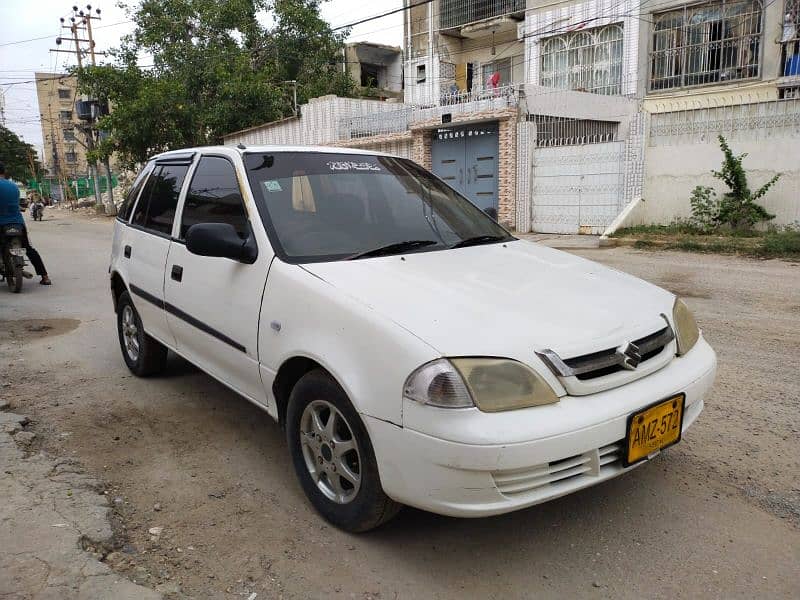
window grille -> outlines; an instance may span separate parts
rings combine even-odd
[[[71,93],[70,89],[64,88],[59,88],[58,91],[58,95],[59,99],[71,99]]]
[[[623,28],[621,24],[614,24],[606,26],[550,37],[543,40],[542,45],[540,82],[542,86],[611,95],[620,95],[622,90],[623,48]]]
[[[612,142],[617,140],[619,123],[610,121],[601,121],[560,117],[545,115],[534,115],[530,114],[525,118],[529,122],[533,122],[536,126],[536,133],[535,146],[540,147],[568,146],[599,143]]]
[[[75,139],[75,135],[73,130],[65,129],[63,132],[63,136],[65,141],[74,141]]]
[[[795,77],[800,76],[800,0],[785,0],[782,22],[781,39],[781,50],[782,56],[780,76],[789,77]]]
[[[439,4],[440,14],[440,29],[456,28],[477,21],[504,16],[524,13],[526,4],[525,0],[440,0]]]
[[[759,68],[762,32],[762,4],[757,0],[723,1],[685,6],[679,9],[653,15],[653,34],[650,61],[651,67],[650,90],[659,90],[718,83],[754,78],[759,75]]]
[[[71,163],[76,163],[77,161],[77,154],[74,152],[66,152],[65,155],[66,162]]]

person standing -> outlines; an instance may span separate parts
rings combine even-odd
[[[20,209],[20,196],[19,189],[16,184],[10,181],[4,165],[0,162],[0,226],[15,224],[23,226],[23,242],[28,258],[40,278],[40,285],[51,285],[51,281],[39,253],[30,244],[24,219]]]

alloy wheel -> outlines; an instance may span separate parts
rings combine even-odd
[[[312,479],[318,488],[328,499],[339,504],[347,504],[357,496],[361,483],[361,459],[357,443],[350,425],[344,415],[330,402],[323,400],[315,400],[306,406],[300,420],[300,440],[305,464]]]
[[[125,350],[131,361],[135,363],[139,359],[140,348],[137,323],[132,307],[126,304],[123,309],[121,326]]]

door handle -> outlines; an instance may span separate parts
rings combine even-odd
[[[466,170],[467,178],[467,184],[469,184],[471,183],[470,176],[470,170],[469,166]]]
[[[463,186],[463,170],[461,167],[459,170],[459,185]]]
[[[125,247],[124,245],[124,257],[126,258],[130,258],[132,250],[130,245],[126,245]]]
[[[182,278],[183,268],[178,265],[173,265],[171,269],[171,278],[177,282],[181,282]]]

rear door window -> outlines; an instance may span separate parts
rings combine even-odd
[[[184,239],[190,226],[201,223],[227,223],[233,226],[240,238],[245,239],[249,236],[249,227],[241,193],[233,164],[225,158],[210,156],[206,156],[201,158],[192,178],[186,197],[181,219],[180,238]]]
[[[148,163],[141,171],[135,179],[118,212],[118,218],[127,222],[130,218],[136,202],[136,200],[146,180],[148,175],[152,169],[152,163]]]

